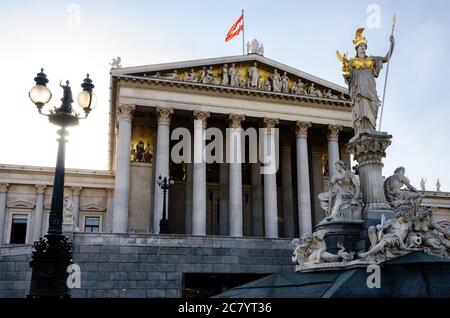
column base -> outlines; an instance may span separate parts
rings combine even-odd
[[[325,242],[327,246],[327,252],[337,254],[338,250],[338,243],[342,244],[347,252],[356,251],[356,243],[358,242],[364,221],[332,221],[330,222],[325,220],[320,222],[316,228],[316,231],[323,230],[326,232],[325,237]]]

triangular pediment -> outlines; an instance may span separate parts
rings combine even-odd
[[[189,86],[202,86],[206,88],[219,88],[229,90],[247,90],[253,92],[280,95],[304,99],[316,99],[341,103],[349,103],[350,99],[347,88],[341,86],[256,54],[248,54],[248,55],[206,59],[123,68],[112,69],[111,73],[113,77],[133,80],[163,82]],[[236,74],[233,81],[232,74]]]
[[[7,203],[7,207],[9,208],[22,209],[33,209],[35,206],[35,204],[31,203],[21,200],[18,201],[10,202]]]
[[[82,211],[99,212],[104,212],[106,211],[106,207],[100,205],[94,204],[89,204],[81,206],[80,205],[80,210]]]

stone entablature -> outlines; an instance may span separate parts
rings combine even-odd
[[[54,168],[48,167],[31,166],[11,165],[2,164],[4,165],[0,165],[0,183],[20,184],[31,185],[35,186],[37,184],[47,185],[47,191],[53,184],[54,172]],[[75,187],[79,186],[85,188],[114,188],[114,172],[112,171],[89,170],[85,169],[66,169],[65,180],[65,187]]]
[[[348,90],[340,86],[261,56],[251,55],[247,56],[235,56],[161,64],[137,67],[131,67],[111,70],[113,77],[133,78],[141,81],[146,79],[167,82],[195,84],[200,84],[204,86],[218,86],[235,89],[242,88],[267,93],[272,92],[293,95],[301,95],[305,97],[315,97],[345,102],[349,102]]]

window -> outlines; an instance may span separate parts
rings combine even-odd
[[[84,231],[87,232],[94,232],[96,233],[100,231],[100,217],[85,217],[85,227]]]
[[[10,244],[25,244],[26,241],[27,231],[28,215],[13,214],[12,219],[10,238]]]

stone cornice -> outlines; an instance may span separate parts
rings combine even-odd
[[[135,105],[125,104],[118,104],[117,107],[117,119],[118,121],[122,121],[131,122],[133,118],[134,112],[136,108],[136,106]]]

